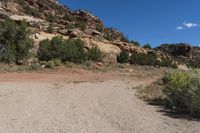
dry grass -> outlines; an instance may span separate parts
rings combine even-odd
[[[163,90],[164,86],[165,85],[163,85],[161,80],[160,80],[156,82],[155,82],[152,84],[146,87],[141,87],[143,86],[137,87],[137,96],[141,99],[145,101],[152,102],[159,102],[163,101],[165,97],[162,90]]]

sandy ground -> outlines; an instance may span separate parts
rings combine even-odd
[[[159,107],[148,105],[144,102],[138,99],[135,95],[136,90],[132,88],[141,85],[145,85],[155,80],[155,77],[149,76],[144,79],[128,75],[129,74],[111,73],[97,73],[86,71],[72,71],[70,72],[52,72],[30,73],[10,73],[0,74],[0,132],[5,133],[200,133],[200,123],[196,121],[178,118],[174,118],[165,114]]]

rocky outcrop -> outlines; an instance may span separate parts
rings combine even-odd
[[[98,17],[96,17],[87,11],[83,10],[79,10],[77,11],[76,11],[73,13],[76,17],[79,22],[82,22],[86,24],[86,30],[89,29],[95,29],[102,28],[104,27],[103,23],[102,19],[101,21]]]
[[[183,56],[189,58],[193,57],[192,56],[192,46],[188,44],[184,43],[179,43],[181,44],[164,44],[154,49],[158,51],[162,51],[164,52],[172,55],[173,56]]]
[[[0,19],[5,20],[4,16],[8,17],[13,20],[18,22],[24,20],[29,23],[29,28],[33,33],[29,36],[35,41],[36,47],[40,40],[47,39],[51,39],[56,36],[61,36],[65,39],[71,38],[76,39],[78,38],[85,42],[85,48],[90,49],[94,45],[98,47],[104,54],[104,62],[115,63],[117,62],[117,57],[122,50],[127,52],[130,54],[134,52],[141,53],[148,53],[150,50],[142,48],[133,43],[129,43],[128,39],[124,35],[123,33],[114,28],[108,28],[104,27],[103,21],[97,17],[88,12],[84,10],[72,11],[68,8],[59,4],[57,0],[3,0],[3,2],[0,2]],[[162,51],[169,52],[172,54],[176,52],[183,56],[191,57],[191,50],[189,46],[183,46],[174,48],[168,47],[161,47]],[[162,54],[159,55],[163,56]]]
[[[187,44],[183,44],[185,45],[177,45],[176,50],[175,48],[174,54],[180,56],[184,56],[190,58],[191,58],[192,54],[192,46]]]

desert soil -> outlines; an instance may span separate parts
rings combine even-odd
[[[140,100],[135,96],[136,90],[132,88],[137,86],[149,84],[157,79],[157,76],[150,75],[145,77],[132,74],[130,72],[124,73],[109,72],[103,73],[98,73],[82,70],[76,70],[74,71],[67,71],[24,73],[8,73],[0,74],[0,132],[3,133],[196,133],[200,132],[200,122],[183,118],[174,118],[161,111],[162,109],[158,107],[150,105]]]

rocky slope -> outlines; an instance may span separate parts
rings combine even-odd
[[[36,45],[42,40],[47,38],[50,39],[55,36],[62,36],[65,38],[79,38],[85,42],[86,49],[88,49],[95,45],[99,47],[101,51],[105,53],[112,62],[116,62],[116,57],[122,50],[126,50],[128,52],[133,52],[133,51],[146,53],[148,50],[139,47],[129,42],[127,38],[122,33],[117,30],[113,28],[106,28],[104,25],[102,20],[88,12],[84,10],[72,11],[67,7],[60,4],[55,0],[2,0],[0,3],[0,20],[2,21],[8,17],[16,21],[16,22],[20,21],[25,20],[27,21],[31,30],[31,36],[35,41]]]
[[[98,46],[101,51],[106,54],[107,61],[116,62],[117,60],[117,55],[123,50],[124,50],[130,53],[134,52],[143,53],[147,53],[150,51],[154,51],[157,55],[162,56],[173,56],[174,51],[187,58],[191,58],[199,56],[198,48],[193,49],[186,45],[182,46],[169,47],[164,45],[154,50],[146,49],[140,47],[134,42],[130,42],[124,35],[124,34],[114,28],[105,28],[103,21],[99,18],[91,14],[90,12],[83,10],[72,11],[66,6],[62,5],[56,0],[0,0],[0,21],[4,20],[8,17],[16,22],[24,20],[28,22],[31,33],[31,37],[35,42],[35,46],[40,41],[44,39],[50,39],[56,36],[61,36],[66,39],[69,38],[79,38],[85,42],[85,48],[90,49],[94,45]]]
[[[165,54],[165,55],[169,55],[172,58],[178,62],[180,63],[178,64],[185,64],[189,66],[196,67],[200,68],[200,47],[196,46],[192,46],[191,44],[184,43],[181,43],[177,44],[165,44],[161,45],[153,50],[158,51],[159,51]]]

